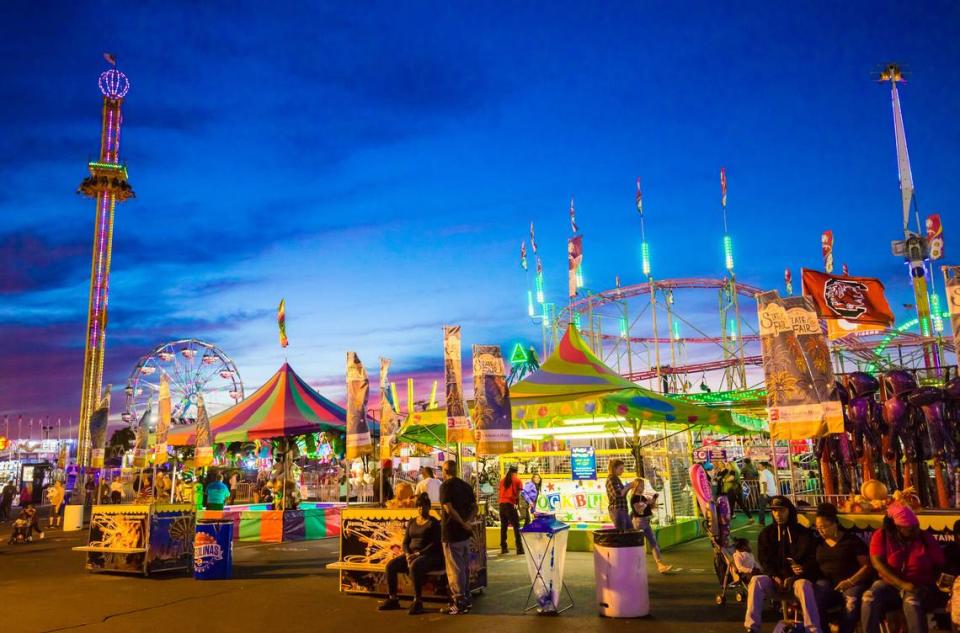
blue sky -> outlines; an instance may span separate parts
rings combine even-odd
[[[114,51],[130,81],[121,150],[138,197],[117,210],[105,381],[122,385],[138,357],[163,340],[194,336],[215,342],[234,358],[248,387],[262,383],[286,357],[303,376],[335,398],[341,390],[345,351],[354,349],[371,369],[380,355],[394,358],[395,376],[440,374],[442,323],[461,323],[467,345],[540,338],[526,315],[525,278],[518,266],[519,243],[535,220],[550,298],[563,303],[568,200],[575,193],[589,288],[640,281],[634,180],[641,175],[656,277],[721,276],[718,168],[728,168],[730,229],[736,244],[738,276],[752,285],[781,288],[784,268],[818,267],[820,231],[834,230],[837,262],[887,283],[893,305],[911,301],[905,271],[889,254],[889,241],[898,237],[899,196],[888,91],[869,79],[878,64],[897,59],[912,72],[901,94],[921,213],[943,214],[949,263],[958,234],[954,204],[960,195],[960,8],[954,2],[932,2],[908,13],[901,3],[811,3],[786,10],[768,3],[438,3],[282,4],[270,9],[239,3],[86,4],[49,9],[25,3],[3,5],[5,77],[0,84],[0,163],[8,185],[0,193],[0,336],[6,341],[0,367],[0,415],[77,415],[94,205],[73,193],[98,148],[101,53]],[[287,298],[289,349],[278,349],[274,313],[281,296]]]

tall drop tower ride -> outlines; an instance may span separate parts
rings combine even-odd
[[[96,201],[89,299],[80,412],[77,461],[78,465],[85,466],[89,464],[90,454],[89,420],[101,399],[103,367],[107,322],[107,311],[113,232],[114,212],[117,204],[134,197],[134,192],[128,182],[126,166],[119,159],[122,118],[121,106],[129,89],[129,82],[126,76],[115,67],[102,73],[99,78],[99,88],[103,95],[101,140],[99,160],[88,164],[90,175],[82,181],[77,192]]]

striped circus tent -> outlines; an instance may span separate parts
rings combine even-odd
[[[633,389],[638,386],[619,375],[595,356],[575,328],[570,325],[556,349],[537,371],[510,388],[511,402],[516,405],[531,401],[541,403],[552,399],[563,400],[585,396],[616,392],[625,389]]]
[[[344,408],[323,397],[307,384],[288,364],[284,363],[272,377],[251,395],[232,407],[209,419],[214,443],[223,443],[258,440],[330,431],[344,433],[346,414]],[[192,446],[195,442],[195,429],[192,425],[171,429],[168,438],[168,444],[178,446]]]

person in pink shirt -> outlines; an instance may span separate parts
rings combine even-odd
[[[935,605],[940,596],[935,586],[938,573],[946,561],[938,542],[928,533],[920,530],[918,518],[908,506],[895,501],[888,508],[883,527],[875,532],[871,538],[869,550],[871,563],[880,577],[862,596],[861,625],[864,633],[879,633],[881,620],[886,612],[901,608],[905,618],[908,633],[927,633],[927,611]]]

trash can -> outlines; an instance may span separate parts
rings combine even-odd
[[[197,522],[194,543],[194,579],[201,580],[208,580],[229,579],[232,574],[232,549],[234,525],[232,521]]]
[[[596,597],[599,615],[606,617],[622,618],[641,617],[649,615],[649,598],[647,568],[643,534],[638,531],[624,531],[608,529],[593,531],[594,559],[596,590]]]

